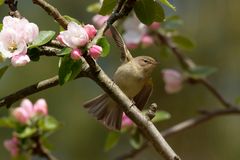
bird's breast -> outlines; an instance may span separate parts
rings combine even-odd
[[[136,96],[140,91],[143,87],[146,81],[146,80],[143,75],[141,70],[135,66],[131,63],[128,63],[123,65],[118,68],[114,75],[114,81],[129,98],[132,98]]]

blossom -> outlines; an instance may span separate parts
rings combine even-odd
[[[79,60],[83,54],[81,50],[77,49],[73,49],[71,52],[71,55],[70,55],[73,60]]]
[[[143,46],[146,47],[150,46],[150,45],[154,44],[154,41],[152,37],[148,35],[144,35],[141,40]]]
[[[48,107],[46,101],[44,99],[41,99],[37,100],[37,101],[34,105],[33,109],[34,109],[35,114],[46,115],[48,114]]]
[[[23,18],[21,19],[9,16],[5,16],[3,20],[3,30],[11,28],[12,29],[17,32],[20,38],[26,42],[24,43],[29,43],[33,42],[33,40],[37,37],[39,33],[39,29],[37,25],[33,23],[31,23],[25,18]]]
[[[183,77],[182,76],[178,71],[171,69],[166,69],[162,70],[163,79],[165,83],[165,88],[166,92],[170,94],[175,93],[181,90],[183,81]]]
[[[88,24],[84,26],[84,28],[88,35],[89,39],[93,39],[95,36],[97,32],[97,31],[93,25]]]
[[[97,59],[100,55],[102,51],[102,47],[97,45],[93,45],[89,50],[89,55],[95,59]]]
[[[83,27],[74,22],[70,22],[68,25],[67,30],[65,31],[60,32],[60,35],[64,44],[65,44],[69,47],[74,49],[76,48],[85,46],[88,42],[89,41],[89,37],[87,33]]]
[[[6,58],[12,58],[11,61],[14,67],[15,66],[22,66],[30,62],[30,58],[26,55],[27,53],[27,44],[31,43],[38,36],[39,32],[38,26],[34,23],[30,23],[27,19],[23,18],[21,19],[9,16],[5,16],[3,20],[3,27],[1,32],[0,33],[0,51],[1,57]]]
[[[132,120],[124,113],[123,112],[122,121],[122,128],[125,128],[133,125],[134,124]]]
[[[21,103],[19,107],[15,108],[12,113],[13,117],[19,122],[23,124],[26,124],[33,116],[38,115],[46,115],[48,114],[48,110],[46,101],[44,99],[40,99],[33,105],[31,101],[27,99],[24,99]]]
[[[27,46],[25,42],[16,31],[11,28],[7,28],[9,29],[5,29],[0,32],[0,52],[4,58],[12,58],[14,56],[22,54],[22,55],[27,53]]]
[[[17,107],[19,108],[14,109],[12,113],[13,117],[19,122],[23,124],[26,124],[28,121],[30,117],[30,116],[27,111],[23,108],[21,107]]]
[[[94,16],[93,16],[92,20],[94,24],[95,24],[97,28],[99,28],[108,20],[109,16],[103,16],[98,14]]]
[[[19,152],[19,147],[18,146],[19,142],[17,138],[18,137],[13,137],[12,139],[6,140],[4,142],[4,146],[10,153],[13,157],[17,156]]]
[[[11,62],[14,67],[23,66],[30,62],[30,59],[28,55],[24,54],[20,54],[18,55],[17,55],[13,57],[12,56]]]

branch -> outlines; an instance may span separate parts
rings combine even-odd
[[[188,119],[173,126],[161,132],[164,138],[166,138],[172,136],[181,132],[198,126],[199,125],[212,119],[215,118],[222,116],[237,114],[240,114],[240,109],[238,108],[228,108],[226,109],[221,109],[213,111],[207,112],[204,114]],[[138,149],[133,149],[123,154],[116,158],[116,160],[124,160],[129,158],[133,158],[136,156],[149,146],[150,145],[146,142]]]
[[[121,104],[122,108],[127,115],[134,121],[145,134],[158,152],[166,158],[164,159],[173,160],[180,160],[180,159],[164,139],[159,132],[152,122],[147,120],[141,113],[138,109],[132,102],[120,89],[117,85],[114,85],[114,82],[109,78],[95,61],[89,55],[85,54],[84,53],[84,57],[89,65],[91,70],[91,74],[89,76],[106,92],[110,95],[110,97],[114,99],[117,103]],[[53,16],[59,23],[61,25],[65,28],[67,23],[60,23],[59,19],[64,19],[56,9],[46,2],[42,0],[33,0],[34,3],[40,5],[48,14]],[[129,10],[130,6],[134,4],[136,0],[128,0],[122,8],[121,10],[124,11],[129,11],[122,13],[120,17],[128,14],[131,10],[132,9]],[[102,36],[104,32],[108,27],[109,26],[105,24],[100,30],[95,38],[91,44],[92,44],[97,41],[98,38]],[[109,19],[108,24],[112,24],[113,23],[119,18],[119,14],[113,14],[109,17],[117,17],[113,20]],[[58,13],[57,15],[51,13]],[[89,44],[88,47],[90,46]]]
[[[22,17],[20,13],[17,9],[17,7],[18,1],[16,0],[5,0],[4,3],[7,4],[10,10],[9,15],[14,17],[21,18]]]
[[[167,46],[173,53],[176,56],[180,63],[182,67],[183,68],[188,70],[192,69],[197,66],[196,65],[189,57],[187,57],[182,53],[180,51],[172,41],[172,39],[166,35],[165,35],[162,33],[157,33],[157,36],[161,42]],[[227,108],[232,107],[236,107],[236,106],[232,104],[225,99],[220,92],[216,91],[218,90],[214,88],[211,83],[207,81],[208,80],[201,78],[203,79],[199,79],[195,80],[191,79],[189,80],[196,83],[199,83],[203,85],[221,102],[221,104]]]

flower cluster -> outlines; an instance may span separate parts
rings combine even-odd
[[[126,44],[129,49],[133,49],[137,48],[139,44],[142,44],[143,47],[147,47],[153,44],[154,42],[153,38],[148,33],[149,30],[156,30],[160,28],[160,23],[156,22],[154,22],[149,26],[147,26],[140,22],[136,17],[137,16],[131,16],[133,17],[129,17],[124,21],[123,25],[124,31],[123,38]]]
[[[178,92],[182,89],[183,77],[178,71],[171,69],[165,69],[163,70],[162,71],[163,78],[165,85],[165,91],[170,94]]]
[[[79,60],[81,57],[83,53],[84,47],[86,47],[89,42],[94,38],[97,32],[97,31],[94,26],[89,24],[85,25],[80,25],[74,22],[70,22],[68,25],[67,30],[65,31],[59,32],[61,33],[57,36],[57,40],[64,44],[73,49],[71,53],[71,58],[75,60]],[[97,45],[93,45],[88,51],[89,55],[96,59],[99,57],[102,51],[102,47],[101,47]]]
[[[27,99],[24,99],[21,103],[19,107],[15,108],[12,113],[13,117],[19,122],[23,124],[24,124],[28,123],[30,119],[36,115],[46,115],[48,114],[48,110],[46,101],[44,99],[40,99],[33,105],[31,101]]]
[[[3,20],[3,27],[0,33],[0,55],[3,59],[10,58],[13,66],[22,66],[30,62],[30,58],[27,54],[27,44],[29,44],[38,36],[39,32],[38,26],[34,23],[30,23],[27,19],[23,18],[22,19],[16,18],[10,16],[6,16]]]

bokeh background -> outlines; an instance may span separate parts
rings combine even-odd
[[[196,44],[196,48],[191,51],[184,51],[189,56],[193,58],[198,64],[217,67],[218,71],[208,79],[210,80],[227,99],[233,101],[240,95],[240,76],[239,72],[240,48],[240,18],[239,0],[213,0],[209,1],[205,0],[200,1],[184,0],[179,1],[175,0],[173,3],[177,9],[176,13],[167,9],[167,15],[177,15],[181,16],[185,23],[180,29],[182,33],[194,40]],[[111,152],[104,152],[103,147],[108,131],[100,124],[91,117],[82,107],[83,102],[103,92],[95,83],[87,79],[83,78],[62,86],[49,89],[28,97],[33,101],[39,98],[45,98],[48,102],[50,113],[62,122],[62,127],[49,139],[53,145],[54,154],[61,160],[104,160],[111,159],[131,149],[125,137]],[[199,126],[170,137],[167,140],[179,155],[185,160],[240,160],[240,137],[239,116],[227,116],[212,120]],[[160,70],[167,67],[178,68],[178,64],[174,56],[163,57],[156,46],[149,48],[132,51],[135,56],[143,54],[152,56],[161,61],[161,66],[157,68],[154,74],[154,92],[150,102],[155,102],[159,105],[160,109],[170,112],[172,116],[170,120],[160,123],[157,127],[162,130],[181,121],[196,115],[198,109],[207,109],[222,108],[221,104],[201,85],[190,85],[186,84],[180,93],[172,95],[167,95],[164,91]],[[24,67],[15,68],[11,67],[0,81],[0,98],[26,86],[53,76],[57,74],[57,70],[58,58],[51,58],[42,57],[38,63],[31,63]],[[58,25],[41,9],[37,6],[33,5],[30,0],[19,0],[19,11],[31,21],[39,25],[41,30],[53,30],[58,31]],[[90,23],[93,15],[86,12],[86,6],[95,1],[91,0],[63,0],[59,1],[53,0],[48,1],[54,5],[64,14],[72,16],[86,23]],[[112,44],[111,54],[105,58],[98,61],[110,76],[119,64],[119,53]],[[135,158],[137,160],[144,160],[148,159],[155,160],[161,159],[153,148],[149,148]],[[11,136],[10,130],[0,128],[0,143]],[[0,160],[6,160],[10,159],[7,151],[0,144]],[[5,6],[0,6],[0,20],[7,14],[9,9]],[[4,116],[8,113],[7,109],[1,107],[0,116]],[[13,105],[17,106],[19,102]]]

